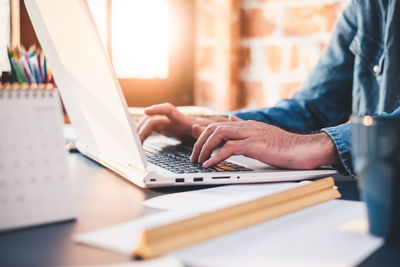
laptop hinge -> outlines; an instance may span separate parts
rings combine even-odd
[[[92,159],[113,171],[126,178],[132,182],[142,187],[145,187],[144,180],[148,173],[147,171],[139,169],[129,163],[127,167],[118,163],[97,152],[92,151],[89,146],[83,143],[78,140],[76,140],[75,144],[79,152]]]

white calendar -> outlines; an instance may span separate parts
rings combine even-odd
[[[62,131],[63,121],[58,93],[56,89],[8,89],[0,88],[0,226],[0,230],[6,230],[72,219],[76,216],[73,201],[71,178],[68,173],[67,158],[67,152],[65,148],[65,142]]]

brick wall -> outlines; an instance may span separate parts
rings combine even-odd
[[[274,105],[279,99],[291,97],[294,91],[299,89],[309,73],[315,65],[329,39],[335,20],[348,0],[196,0],[197,27],[196,32],[196,75],[195,80],[196,104],[209,106],[220,112],[245,107],[255,108]]]
[[[240,11],[239,0],[196,0],[196,29],[195,60],[195,100],[196,104],[210,107],[218,111],[224,111],[232,109],[237,101],[238,87],[239,86],[237,82],[239,66],[238,61],[239,56],[240,30]]]

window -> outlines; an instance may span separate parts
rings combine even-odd
[[[167,78],[169,69],[168,62],[171,18],[169,14],[169,6],[168,0],[113,0],[111,3],[111,50],[111,56],[118,78],[133,78],[148,79],[159,78],[163,79]],[[89,5],[98,28],[99,33],[105,45],[107,46],[107,7],[107,0],[88,0]]]
[[[90,9],[97,26],[98,30],[112,61],[129,106],[145,106],[162,102],[170,102],[177,105],[193,105],[193,76],[194,54],[193,50],[194,42],[194,1],[179,0],[87,0]]]

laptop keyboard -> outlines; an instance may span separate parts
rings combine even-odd
[[[152,163],[168,170],[175,173],[197,173],[220,172],[224,172],[231,171],[229,172],[246,171],[251,171],[253,170],[227,161],[223,161],[217,165],[213,167],[209,168],[204,168],[201,164],[197,163],[191,163],[190,160],[191,151],[189,148],[182,145],[164,145],[166,146],[150,144],[145,144],[144,147],[145,152],[148,162]]]

